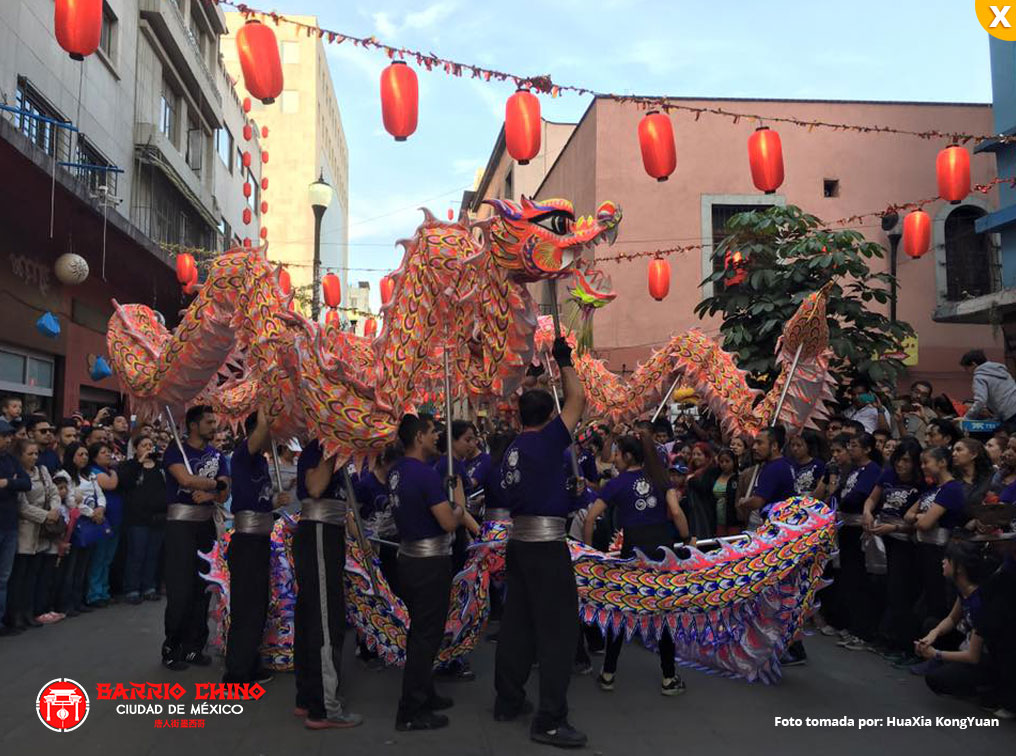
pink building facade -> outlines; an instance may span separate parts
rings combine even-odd
[[[609,199],[621,204],[625,215],[616,245],[596,250],[605,255],[702,243],[703,249],[670,256],[672,280],[669,297],[658,303],[647,291],[647,259],[602,265],[611,276],[619,298],[594,316],[594,350],[615,372],[630,371],[675,332],[696,327],[713,336],[719,332],[719,319],[700,320],[692,310],[705,295],[699,284],[711,270],[713,245],[721,240],[723,223],[735,211],[777,204],[794,204],[826,222],[938,195],[934,159],[947,142],[912,137],[814,129],[771,123],[782,139],[787,180],[775,195],[765,195],[752,186],[747,157],[747,139],[759,123],[746,118],[735,124],[728,118],[675,111],[672,115],[678,156],[677,169],[667,182],[657,182],[644,172],[636,132],[643,110],[607,99],[595,99],[562,146],[559,123],[547,159],[533,161],[546,171],[540,182],[534,181],[532,164],[525,167],[524,182],[515,177],[521,170],[505,152],[501,134],[470,206],[479,218],[487,215],[482,199],[522,194],[572,199],[578,215],[592,214],[599,202]],[[916,261],[899,252],[898,318],[910,323],[918,333],[917,357],[901,383],[929,379],[936,390],[963,399],[970,395],[970,381],[957,364],[966,349],[983,347],[991,358],[1002,359],[1004,342],[989,324],[954,324],[935,321],[951,302],[998,289],[998,249],[990,235],[973,235],[973,219],[998,206],[994,189],[986,195],[974,192],[960,207],[939,201],[925,208],[934,221],[933,251]],[[887,126],[916,131],[992,133],[990,105],[750,100],[679,100],[684,105],[829,122]],[[973,183],[987,183],[996,176],[992,157],[978,154],[972,160]],[[850,226],[888,249],[889,242],[877,217]],[[888,250],[884,261],[873,261],[872,268],[888,270]]]

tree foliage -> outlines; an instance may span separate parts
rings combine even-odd
[[[867,376],[875,385],[894,381],[906,370],[899,356],[903,340],[915,333],[909,324],[901,321],[892,322],[882,311],[890,299],[892,278],[888,273],[871,271],[869,262],[884,258],[884,248],[852,230],[830,231],[822,228],[819,219],[794,206],[776,207],[735,215],[727,224],[728,235],[714,253],[719,261],[725,260],[728,249],[742,252],[744,279],[739,284],[726,284],[739,272],[729,265],[706,278],[702,285],[712,283],[714,293],[695,307],[700,318],[721,313],[724,350],[738,354],[738,363],[759,387],[768,388],[775,379],[775,349],[784,326],[806,296],[833,280],[828,306],[831,348],[834,352],[833,370],[842,383],[857,374]]]

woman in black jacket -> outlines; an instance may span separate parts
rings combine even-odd
[[[124,578],[124,588],[128,603],[137,604],[144,600],[158,600],[156,579],[160,554],[165,530],[167,503],[165,475],[158,461],[153,440],[147,436],[134,440],[134,458],[122,464],[119,470],[119,481],[125,504],[124,522],[128,536],[127,557]]]

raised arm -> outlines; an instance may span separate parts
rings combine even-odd
[[[561,419],[570,433],[574,432],[584,412],[586,399],[583,385],[572,365],[571,358],[572,351],[566,340],[562,337],[558,337],[554,342],[552,353],[559,367],[564,395],[564,403],[561,410]]]

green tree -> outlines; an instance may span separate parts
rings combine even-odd
[[[865,375],[875,384],[895,381],[906,370],[900,359],[891,355],[900,353],[903,339],[915,335],[911,325],[901,321],[892,322],[881,312],[890,299],[892,275],[870,270],[869,261],[883,258],[884,249],[854,230],[824,230],[819,219],[794,206],[776,207],[735,215],[727,224],[728,235],[714,253],[718,260],[725,260],[728,249],[741,251],[743,280],[730,286],[726,284],[739,273],[733,266],[722,267],[703,281],[713,285],[714,294],[695,307],[700,318],[721,313],[724,350],[737,353],[739,366],[748,372],[756,385],[767,390],[775,379],[775,348],[784,326],[804,298],[830,281],[835,282],[828,303],[831,348],[834,352],[833,370],[842,384],[856,374]]]

